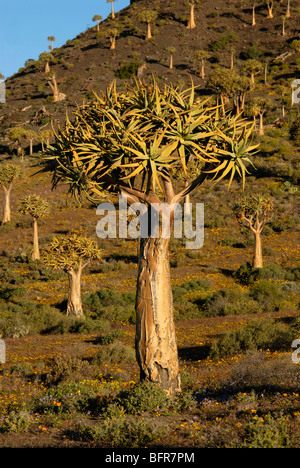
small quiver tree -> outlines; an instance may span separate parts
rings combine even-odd
[[[92,20],[97,22],[96,29],[98,33],[100,31],[100,27],[99,24],[102,19],[103,19],[101,15],[94,15],[92,19]]]
[[[83,269],[93,260],[102,260],[102,252],[98,247],[94,240],[76,233],[73,233],[67,236],[54,237],[48,249],[43,253],[43,262],[48,266],[62,270],[69,276],[69,287],[67,309],[67,315],[75,317],[84,318],[81,295],[81,281]]]
[[[166,391],[171,397],[181,390],[178,355],[174,319],[169,254],[170,236],[161,228],[164,222],[172,228],[176,208],[184,198],[208,179],[214,178],[216,183],[228,175],[230,184],[236,174],[245,179],[247,163],[255,148],[250,141],[253,125],[230,113],[219,119],[219,108],[201,102],[196,98],[194,85],[189,90],[179,91],[171,83],[160,89],[154,79],[149,86],[135,79],[135,84],[127,86],[127,92],[117,93],[115,81],[109,86],[104,96],[98,96],[94,104],[76,110],[74,122],[66,121],[66,128],[58,131],[55,144],[50,147],[44,157],[44,172],[51,172],[53,188],[63,181],[69,183],[71,193],[76,196],[83,194],[94,201],[101,200],[103,191],[120,194],[126,198],[129,205],[142,204],[147,210],[148,221],[143,233],[140,233],[139,260],[136,299],[136,355],[140,370],[141,381],[150,381]],[[185,186],[178,187],[171,174],[172,167],[180,166],[186,177],[193,157],[203,163],[202,172]],[[162,218],[162,223],[158,227],[157,237],[152,235],[153,221]]]
[[[13,145],[16,146],[17,150],[17,155],[20,156],[22,161],[24,160],[24,151],[23,151],[21,143],[25,136],[24,128],[20,127],[14,127],[9,130],[8,135],[8,139],[13,142]]]
[[[170,58],[169,67],[171,69],[173,69],[174,61],[174,56],[176,52],[176,48],[172,46],[168,46],[167,48],[166,46],[166,51],[170,54]]]
[[[261,195],[252,195],[246,198],[234,205],[233,212],[239,224],[245,226],[251,230],[254,236],[254,251],[252,264],[253,268],[263,268],[263,261],[261,235],[262,231],[266,223],[270,221],[274,207],[273,203],[269,196]]]
[[[2,185],[4,192],[4,205],[2,223],[3,225],[11,220],[10,197],[12,186],[14,181],[21,176],[22,172],[20,168],[16,165],[12,164],[2,164],[0,167],[0,185]]]
[[[209,52],[204,50],[196,50],[195,53],[195,60],[200,62],[200,76],[203,80],[205,77],[205,64],[206,62],[210,57],[211,56]]]
[[[155,21],[157,19],[158,13],[154,10],[144,10],[139,13],[138,17],[140,21],[146,23],[147,25],[147,30],[145,38],[147,40],[151,39],[152,37],[151,23]]]
[[[111,3],[111,19],[113,19],[114,21],[115,17],[115,13],[113,3],[118,0],[106,0],[106,3]]]
[[[39,260],[40,258],[39,240],[38,231],[38,219],[47,216],[50,210],[49,203],[38,196],[34,195],[29,195],[22,199],[20,205],[19,212],[23,214],[32,216],[33,220],[33,247],[32,260]]]

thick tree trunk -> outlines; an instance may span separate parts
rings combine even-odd
[[[268,13],[267,18],[271,18],[275,17],[273,15],[273,4],[269,4],[271,5],[267,5],[268,9]]]
[[[189,21],[187,27],[187,29],[192,29],[196,28],[195,18],[194,9],[195,11],[195,6],[194,2],[190,4],[191,9],[190,10],[190,16]]]
[[[256,24],[256,13],[255,11],[256,5],[254,5],[252,11],[252,26],[255,26]]]
[[[71,316],[80,318],[84,318],[81,295],[81,282],[82,270],[80,267],[77,271],[71,269],[67,271],[69,278],[69,290],[68,297],[67,312],[67,316]]]
[[[165,390],[169,395],[173,395],[180,391],[180,382],[178,354],[173,314],[173,302],[170,278],[169,247],[170,239],[152,238],[141,239],[140,244],[139,269],[138,274],[136,304],[136,353],[140,371],[141,381],[149,381],[154,383]]]
[[[111,45],[110,46],[110,50],[115,50],[116,46],[116,37],[111,37],[110,40]]]
[[[58,88],[57,82],[55,76],[53,76],[48,82],[49,86],[50,86],[53,93],[53,102],[59,102],[65,99],[66,97],[66,95],[65,94],[60,92]]]
[[[262,136],[264,135],[264,129],[263,118],[263,114],[260,113],[259,116],[259,135]]]
[[[261,239],[261,234],[260,230],[257,230],[254,234],[254,249],[253,264],[253,268],[262,268],[263,266],[262,248]]]
[[[38,231],[38,222],[36,218],[34,218],[33,223],[33,250],[32,259],[35,260],[39,260],[40,258],[39,242]]]
[[[152,37],[151,27],[151,23],[149,23],[151,22],[147,23],[147,27],[146,40],[151,39]]]
[[[10,200],[11,184],[8,188],[4,186],[3,185],[4,193],[4,206],[2,224],[4,224],[11,221],[11,217],[10,204]]]

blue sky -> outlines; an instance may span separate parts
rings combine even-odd
[[[0,71],[6,78],[17,72],[19,68],[24,66],[26,60],[31,58],[36,60],[41,53],[48,50],[50,43],[47,39],[48,36],[56,36],[54,47],[60,47],[68,40],[73,38],[95,24],[92,19],[95,14],[99,14],[105,19],[111,11],[111,5],[104,0],[0,0]],[[116,12],[130,5],[130,0],[118,0],[113,3]]]

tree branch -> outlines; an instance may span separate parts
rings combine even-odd
[[[208,165],[208,164],[205,165],[203,170],[199,176],[194,180],[186,187],[178,193],[179,194],[174,195],[172,202],[174,203],[178,203],[183,199],[195,189],[205,181],[208,175],[206,171],[213,169],[214,165],[213,163]]]

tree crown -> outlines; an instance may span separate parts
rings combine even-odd
[[[92,20],[95,21],[101,21],[103,19],[101,15],[97,15],[97,14],[93,16]]]
[[[47,216],[50,210],[50,207],[48,202],[35,195],[31,195],[24,197],[21,201],[19,211],[20,213],[25,214],[31,215],[32,217],[36,219]]]
[[[238,220],[243,218],[247,218],[249,219],[254,217],[259,216],[263,218],[268,218],[274,209],[274,205],[272,199],[267,195],[259,194],[255,194],[244,198],[233,206],[233,212]]]
[[[151,23],[152,22],[156,20],[158,16],[158,13],[154,10],[143,10],[139,13],[138,17],[141,22]]]
[[[9,184],[22,175],[22,171],[20,167],[16,165],[12,164],[2,164],[4,165],[0,165],[0,184],[3,185]]]
[[[87,263],[91,260],[101,260],[103,256],[103,251],[98,246],[96,242],[92,239],[75,232],[70,234],[67,236],[57,236],[53,238],[51,243],[47,250],[44,252],[43,261],[49,266],[54,268],[67,270],[71,268],[75,269]]]
[[[220,117],[220,108],[216,106],[209,107],[209,100],[202,102],[196,97],[194,85],[188,90],[180,91],[170,84],[161,91],[155,81],[149,86],[135,79],[134,84],[127,87],[127,92],[117,93],[115,81],[109,86],[105,95],[78,109],[72,123],[67,119],[65,129],[59,128],[55,136],[55,145],[50,147],[44,157],[44,172],[50,171],[53,175],[52,182],[54,187],[63,180],[70,184],[70,190],[75,196],[83,193],[91,200],[102,196],[103,191],[120,192],[129,196],[136,201],[157,202],[160,195],[168,202],[178,202],[198,186],[208,177],[213,177],[216,182],[229,175],[229,187],[235,174],[241,177],[244,183],[247,170],[245,165],[252,162],[249,157],[258,148],[251,143],[253,124],[245,121],[239,116],[232,116],[230,112]],[[189,187],[175,194],[170,171],[174,166],[181,165],[183,173],[187,174],[189,164],[193,158],[201,162],[203,167],[201,177],[192,181]]]

